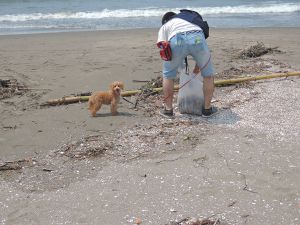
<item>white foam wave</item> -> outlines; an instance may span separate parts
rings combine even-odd
[[[202,8],[203,12],[203,14],[253,14],[274,13],[290,13],[300,11],[300,3],[295,4],[293,3],[288,3],[284,4],[273,4],[256,6],[252,5],[233,6],[219,7],[215,7],[211,8],[207,7],[208,8]]]
[[[0,22],[17,22],[21,21],[44,20],[52,20],[75,19],[91,19],[114,18],[121,18],[144,17],[154,17],[161,16],[167,11],[171,11],[178,12],[180,8],[165,8],[161,9],[155,8],[148,8],[144,9],[134,9],[130,10],[126,9],[111,10],[105,9],[101,11],[89,12],[63,12],[48,14],[37,13],[29,14],[20,14],[4,15],[0,15]],[[215,7],[191,8],[190,9],[200,12],[203,15],[226,14],[253,14],[276,13],[290,13],[300,11],[300,3],[284,3],[286,4],[250,5],[233,6]]]

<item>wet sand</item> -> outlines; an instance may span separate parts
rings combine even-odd
[[[132,80],[149,80],[161,74],[161,62],[155,44],[157,29],[143,29],[139,30],[88,32],[8,36],[0,36],[0,79],[16,79],[32,89],[24,94],[0,100],[0,163],[30,158],[20,171],[0,171],[0,224],[134,224],[135,218],[141,218],[144,224],[166,224],[170,221],[187,217],[216,217],[229,224],[298,224],[300,207],[299,146],[300,109],[299,105],[300,81],[298,77],[270,80],[216,89],[214,98],[221,111],[217,116],[210,119],[202,119],[198,117],[176,115],[174,120],[165,119],[155,114],[149,118],[142,108],[134,111],[129,103],[122,101],[119,116],[110,117],[109,107],[104,107],[96,118],[89,117],[86,102],[56,107],[39,107],[47,100],[81,92],[106,90],[111,81],[122,80],[127,90],[140,88],[141,84]],[[255,28],[249,29],[212,29],[209,41],[217,73],[216,79],[300,70],[299,58],[300,54],[299,44],[300,28]],[[259,41],[270,47],[278,47],[281,52],[270,53],[255,59],[242,60],[235,57],[237,52]],[[106,150],[93,157],[75,158],[79,151],[92,149]],[[94,138],[83,139],[90,136]]]

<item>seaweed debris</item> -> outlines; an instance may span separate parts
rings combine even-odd
[[[279,53],[282,51],[278,50],[278,47],[267,47],[261,42],[257,42],[256,44],[249,47],[245,49],[238,53],[237,58],[243,59],[252,58],[256,58],[266,54],[275,52]]]
[[[149,81],[144,85],[141,88],[141,90],[153,89],[154,88],[162,87],[162,81],[163,81],[161,76],[156,77],[158,78],[154,78]]]
[[[186,218],[178,222],[171,222],[168,224],[165,225],[222,225],[221,221],[218,218],[217,220],[203,219],[204,220],[193,218]]]
[[[28,90],[26,86],[22,85],[15,79],[0,79],[0,99],[3,99],[12,97],[15,95],[21,95],[25,93]]]

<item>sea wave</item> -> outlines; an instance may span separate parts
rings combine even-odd
[[[145,17],[157,17],[163,15],[167,11],[171,11],[178,12],[180,8],[144,8],[142,9],[121,9],[113,10],[105,9],[101,11],[87,12],[69,12],[47,13],[18,14],[0,15],[0,22],[12,22],[42,20],[53,20],[76,19],[91,19],[114,18],[122,18]],[[223,14],[227,15],[236,14],[256,14],[279,13],[291,13],[300,11],[300,3],[284,3],[282,4],[272,4],[250,5],[231,6],[217,7],[212,7],[194,8],[186,7],[187,9],[191,9],[197,11],[203,15],[218,15]]]

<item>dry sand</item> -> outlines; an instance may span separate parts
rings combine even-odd
[[[117,117],[110,116],[108,107],[104,107],[96,118],[89,117],[86,102],[54,107],[39,107],[47,100],[81,92],[106,90],[111,81],[122,80],[127,90],[140,88],[141,84],[132,80],[149,80],[161,74],[161,62],[155,44],[157,30],[152,29],[7,36],[0,36],[0,79],[14,79],[32,89],[22,94],[0,100],[0,166],[9,161],[24,160],[18,162],[24,168],[12,171],[0,171],[0,224],[134,224],[136,218],[140,218],[144,224],[163,224],[188,217],[215,217],[229,224],[299,224],[300,202],[300,159],[299,148],[300,106],[299,102],[300,82],[298,77],[270,80],[216,89],[214,99],[221,110],[218,115],[210,119],[176,114],[175,119],[171,120],[159,117],[155,110],[160,104],[158,95],[143,104],[153,110],[150,114],[141,107],[134,111],[129,103],[122,101]],[[217,73],[216,79],[231,77],[263,74],[300,70],[299,28],[254,28],[250,29],[212,29],[209,43]],[[255,59],[239,59],[235,57],[239,51],[258,42],[262,42],[268,47],[278,47],[281,52],[270,53]]]

